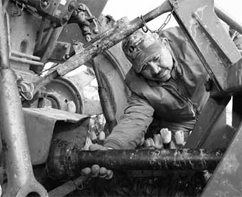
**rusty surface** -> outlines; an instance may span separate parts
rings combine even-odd
[[[211,0],[206,0],[202,1],[196,0],[185,1],[179,0],[178,3],[177,8],[173,14],[175,18],[180,26],[184,31],[192,45],[199,56],[214,83],[218,90],[224,93],[228,92],[228,86],[227,77],[229,69],[232,65],[239,61],[241,56],[222,24],[217,16],[214,11],[214,2]],[[237,79],[237,83],[233,83],[232,86],[237,89],[241,88],[241,84],[238,83]],[[240,75],[233,75],[234,77],[239,78]],[[174,0],[170,0],[171,2],[175,2]],[[241,67],[241,63],[239,67]]]
[[[34,192],[38,194],[42,197],[47,196],[47,193],[43,186],[37,182],[33,174],[33,170],[32,168],[25,130],[24,121],[21,103],[16,82],[16,77],[13,72],[10,68],[9,61],[9,46],[7,33],[8,21],[6,16],[4,13],[2,5],[2,1],[0,1],[0,51],[0,97],[0,129],[2,136],[3,147],[4,157],[4,164],[6,167],[7,180],[8,180],[6,189],[3,193],[3,196],[27,196],[29,193]]]
[[[207,186],[204,191],[202,195],[202,197],[213,196],[221,196],[225,197],[238,196],[242,196],[242,179],[241,181],[242,174],[242,151],[241,147],[242,135],[242,128],[240,124],[240,128],[238,130],[236,135],[231,144],[228,148],[223,158],[219,164]]]
[[[212,129],[219,119],[224,111],[228,102],[230,101],[230,97],[216,98],[214,98],[210,97],[205,106],[203,110],[203,113],[200,115],[198,120],[193,130],[193,131],[189,137],[187,142],[185,146],[187,148],[204,148],[203,146],[205,142],[210,141],[215,139],[209,139],[208,137],[211,133]],[[217,137],[222,138],[222,135]],[[219,141],[219,138],[215,140]]]
[[[215,169],[225,150],[219,149],[214,149],[210,150],[202,149],[149,149],[112,150],[102,151],[83,151],[74,144],[69,143],[65,141],[56,139],[52,144],[47,164],[48,171],[50,176],[57,179],[60,178],[70,178],[78,175],[83,168],[92,166],[94,163],[109,169],[136,170],[194,170]]]
[[[109,48],[113,46],[140,28],[144,25],[142,20],[138,17],[128,23],[124,19],[120,19],[114,27],[107,31],[103,33],[101,38],[95,42],[89,45],[84,49],[77,52],[77,54],[69,59],[64,63],[58,66],[56,71],[53,72],[44,77],[35,84],[36,89],[34,90],[37,91],[41,87],[45,86],[47,84],[57,77],[62,76],[75,69],[82,65],[94,57],[98,54]],[[158,7],[143,16],[143,21],[148,22],[161,15],[171,10],[170,4],[166,1]]]
[[[86,180],[87,182],[88,177],[81,176],[74,180],[71,180],[50,191],[48,193],[49,197],[63,197],[76,190],[79,190],[83,189],[83,184]]]

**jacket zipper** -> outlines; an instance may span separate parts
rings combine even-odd
[[[184,96],[179,92],[176,90],[176,88],[171,85],[170,86],[178,95],[182,99],[188,103],[190,103],[190,107],[191,105],[190,110],[192,112],[192,116],[196,118],[197,118],[197,115],[194,109],[194,105],[192,101],[188,98]],[[183,81],[179,79],[178,82],[181,82],[183,85],[185,89],[184,82]],[[177,81],[173,78],[171,78],[175,81]],[[186,91],[188,92],[187,89]]]

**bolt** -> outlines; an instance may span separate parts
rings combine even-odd
[[[49,5],[49,1],[47,0],[42,0],[42,2],[41,2],[43,7],[47,7]]]
[[[69,15],[65,15],[62,19],[62,23],[64,23],[68,22],[69,17],[67,16]]]
[[[63,56],[63,60],[66,60],[70,58],[70,56],[71,55],[67,54]]]
[[[94,34],[98,34],[99,32],[98,28],[94,28],[93,31]]]
[[[211,91],[213,87],[213,81],[210,79],[209,79],[205,82],[204,86],[205,84],[205,88],[207,92]]]
[[[85,36],[87,42],[90,42],[91,40],[91,36],[92,35],[88,34]]]
[[[75,6],[73,1],[69,4],[68,9],[68,11],[71,12],[74,10]]]

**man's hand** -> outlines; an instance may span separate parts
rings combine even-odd
[[[111,179],[113,176],[113,171],[105,168],[106,167],[100,167],[99,165],[95,164],[90,168],[89,167],[82,169],[82,175],[87,176],[98,177],[107,179]],[[100,150],[104,151],[112,148],[105,147],[101,145],[97,144],[93,144],[89,146],[89,150],[93,151]]]

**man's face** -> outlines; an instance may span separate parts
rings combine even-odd
[[[149,60],[145,63],[141,71],[141,73],[145,78],[150,80],[164,82],[170,79],[171,77],[171,73],[173,66],[173,61],[172,56],[170,52],[167,48],[166,46],[163,46],[160,52],[161,53],[154,54],[154,56]]]

